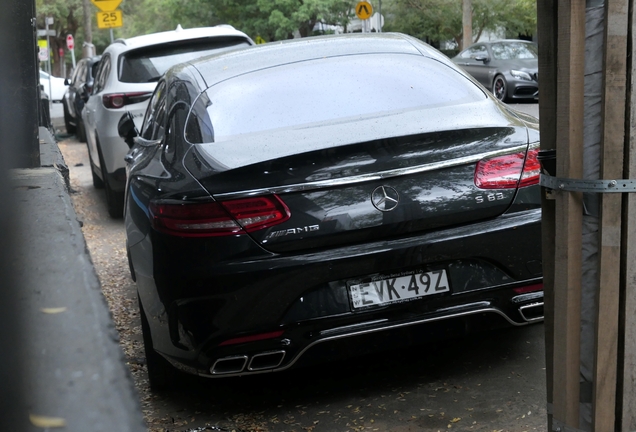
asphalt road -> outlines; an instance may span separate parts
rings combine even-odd
[[[444,430],[502,432],[547,431],[543,324],[496,331],[369,356],[354,358],[348,361],[254,377],[213,380],[187,379],[183,389],[168,393],[153,393],[148,390],[139,327],[139,316],[135,309],[135,287],[129,277],[123,250],[123,221],[110,219],[107,215],[104,192],[93,189],[86,146],[64,132],[60,104],[54,104],[52,114],[63,154],[70,169],[72,196],[79,217],[83,220],[85,237],[118,329],[122,345],[141,400],[149,431],[192,431],[206,430],[279,432],[284,431],[388,431],[395,432]],[[521,104],[514,107],[537,116],[537,104]]]

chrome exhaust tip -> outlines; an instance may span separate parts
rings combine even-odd
[[[544,319],[544,302],[536,302],[519,307],[519,312],[524,320],[528,323],[538,322]]]
[[[217,360],[210,369],[211,374],[215,375],[230,374],[242,372],[244,370],[248,360],[248,357],[244,355],[240,356],[234,356],[222,358]]]
[[[282,364],[284,358],[286,353],[283,349],[279,351],[266,352],[254,355],[250,361],[247,369],[250,371],[256,371],[276,368]]]

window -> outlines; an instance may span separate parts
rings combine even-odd
[[[538,59],[538,50],[535,44],[519,42],[507,42],[505,43],[496,43],[491,46],[491,51],[492,49],[494,59],[500,60],[523,59]]]
[[[197,99],[188,120],[186,137],[190,143],[217,142],[232,136],[282,128],[296,128],[321,122],[354,120],[404,111],[472,102],[485,99],[485,94],[481,90],[454,69],[436,60],[417,55],[395,54],[371,54],[342,57],[333,57],[283,65],[238,76],[212,86]]]
[[[479,57],[488,57],[488,52],[485,46],[481,44],[477,45],[475,45],[469,48],[462,52],[461,57],[462,58],[466,58],[475,59]]]
[[[216,37],[199,39],[179,41],[141,48],[129,51],[120,57],[119,74],[119,81],[133,83],[152,82],[157,81],[167,69],[176,64],[190,61],[203,56],[236,48],[250,46],[245,38],[227,37]]]
[[[111,68],[111,60],[110,56],[104,56],[100,62],[100,65],[97,71],[93,93],[94,94],[101,92],[104,88]]]
[[[158,140],[164,137],[164,127],[166,103],[166,85],[165,81],[161,81],[158,85],[150,101],[142,127],[141,133],[141,137],[147,140]]]

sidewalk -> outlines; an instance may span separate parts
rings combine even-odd
[[[70,199],[68,188],[68,170],[49,130],[40,127],[41,168],[12,170],[11,175],[20,217],[19,237],[20,241],[16,272],[22,288],[17,304],[23,323],[22,340],[27,342],[25,359],[26,381],[24,423],[19,430],[28,432],[44,430],[90,432],[107,431],[130,432],[145,431],[140,405],[122,352],[118,344],[118,336],[92,264],[80,226]]]

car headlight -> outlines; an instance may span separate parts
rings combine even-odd
[[[531,76],[527,73],[522,71],[512,70],[510,72],[513,77],[517,79],[523,80],[532,81],[532,80]]]

